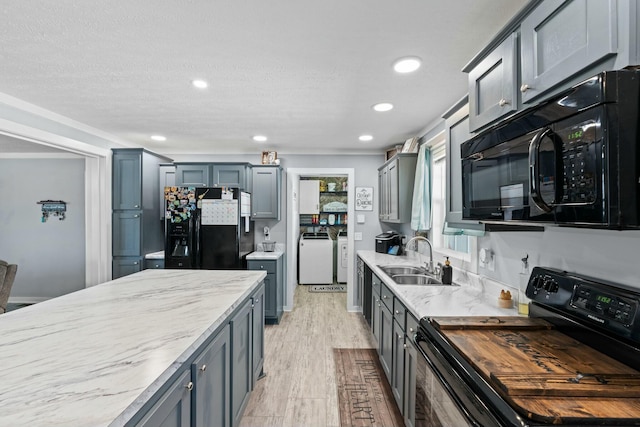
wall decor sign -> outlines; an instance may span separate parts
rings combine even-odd
[[[356,187],[355,196],[355,210],[360,211],[373,211],[373,187]]]

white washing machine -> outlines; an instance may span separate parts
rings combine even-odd
[[[349,254],[348,248],[347,233],[345,230],[341,230],[338,234],[337,239],[337,261],[336,265],[337,273],[337,283],[347,283],[347,270]]]
[[[327,232],[310,233],[303,233],[299,242],[299,284],[307,285],[310,284],[333,284],[333,241]]]

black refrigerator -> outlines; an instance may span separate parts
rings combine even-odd
[[[254,250],[254,233],[250,218],[250,194],[234,188],[170,187],[165,187],[165,198],[167,202],[165,258],[165,268],[220,269],[246,269],[246,256]]]

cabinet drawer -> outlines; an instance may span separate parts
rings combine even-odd
[[[164,269],[164,260],[162,259],[145,259],[144,262],[144,268],[147,269]]]
[[[268,273],[276,273],[277,268],[276,267],[276,262],[271,260],[267,261],[261,260],[247,260],[247,268],[250,270],[258,270],[265,271]]]
[[[414,336],[418,329],[419,322],[411,313],[407,312],[406,315],[406,328],[405,333],[412,341]]]
[[[400,300],[396,297],[394,297],[393,310],[393,314],[395,321],[397,321],[399,325],[404,332],[405,326],[406,308]]]
[[[390,311],[393,311],[393,302],[394,298],[393,294],[389,289],[384,283],[381,283],[380,296],[380,298],[384,303]]]

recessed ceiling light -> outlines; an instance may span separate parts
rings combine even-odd
[[[376,104],[372,107],[375,111],[382,112],[390,111],[394,107],[393,104],[389,103],[379,103],[377,104]]]
[[[360,137],[359,135],[359,140],[363,142],[368,142],[372,140],[373,138],[373,136],[371,135],[361,135]]]
[[[161,141],[159,142],[166,141],[167,138],[165,136],[159,135],[153,135],[152,134],[151,139],[155,141]]]
[[[417,57],[404,57],[406,58],[401,58],[394,63],[393,66],[394,70],[399,73],[409,73],[415,71],[420,67],[421,63],[421,59]]]
[[[253,140],[257,142],[265,142],[267,141],[267,137],[263,135],[255,135],[254,137],[253,135]]]
[[[198,79],[192,81],[192,85],[197,88],[202,89],[204,89],[208,87],[208,83],[206,81]]]

